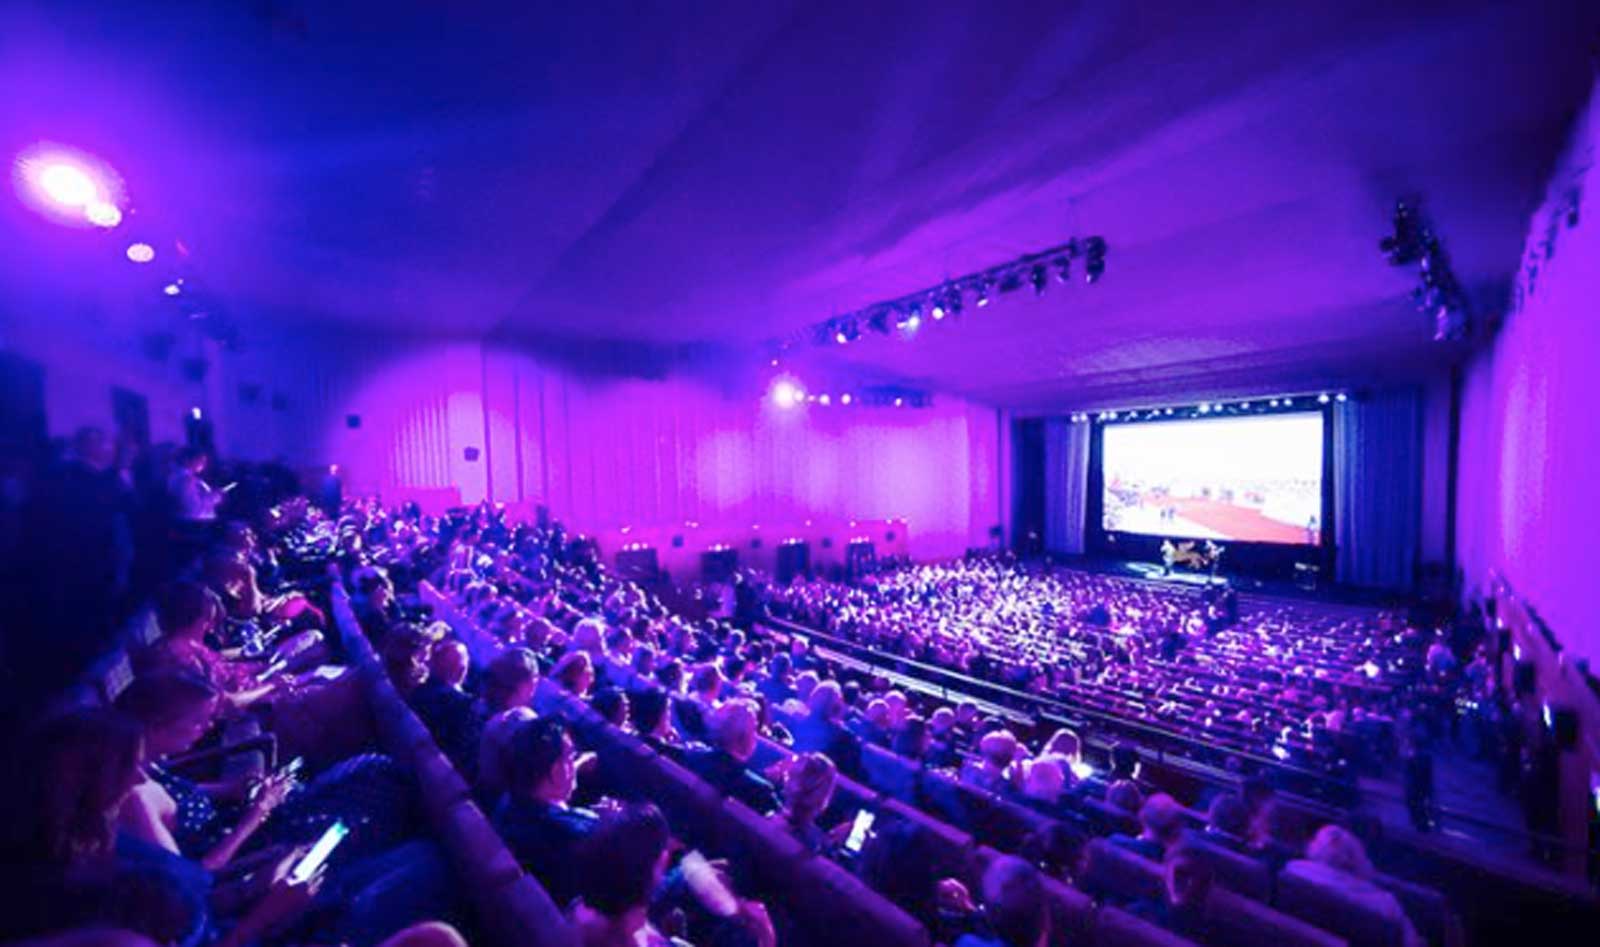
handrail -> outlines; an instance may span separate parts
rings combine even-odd
[[[957,682],[959,686],[988,693],[1031,706],[1043,717],[1044,712],[1089,719],[1116,730],[1149,736],[1206,752],[1216,752],[1213,748],[1191,737],[1146,723],[1130,720],[991,682],[936,665],[873,649],[788,620],[767,614],[761,622],[785,632],[820,640],[853,653],[872,655],[875,666],[889,660],[898,665]],[[1288,776],[1333,789],[1335,797],[1346,798],[1354,789],[1353,782],[1241,750],[1228,750],[1229,755]]]

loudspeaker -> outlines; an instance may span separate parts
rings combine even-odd
[[[675,549],[682,548],[685,543],[684,537],[681,535],[673,535],[670,541],[671,547]]]
[[[362,424],[362,417],[358,414],[350,414],[346,416],[345,421],[347,428],[354,429],[360,428]]]
[[[809,574],[810,567],[809,556],[809,544],[805,542],[787,542],[780,545],[777,552],[776,577],[780,585],[788,585],[796,576]]]
[[[750,545],[752,549],[761,549],[763,541],[760,537],[756,537],[751,540]]]
[[[707,550],[700,555],[702,580],[708,582],[720,582],[728,580],[738,568],[738,551],[730,547]]]
[[[894,530],[890,530],[885,532],[885,539],[886,543],[893,543],[896,538],[896,534]]]
[[[1513,670],[1513,684],[1514,692],[1519,696],[1531,695],[1537,687],[1537,678],[1536,667],[1531,661],[1521,660],[1515,662]]]
[[[659,563],[655,549],[647,547],[622,550],[618,552],[616,564],[619,576],[625,580],[649,582],[659,577]]]
[[[469,462],[474,462],[478,460],[480,455],[480,450],[476,447],[468,447],[464,449],[464,459]]]
[[[181,372],[188,381],[198,383],[203,381],[209,369],[209,362],[202,358],[186,358],[181,361]]]

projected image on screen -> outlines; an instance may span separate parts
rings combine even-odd
[[[1164,536],[1274,543],[1313,544],[1320,542],[1323,456],[1323,414],[1311,413],[1191,420],[1105,426],[1103,432],[1104,530]]]

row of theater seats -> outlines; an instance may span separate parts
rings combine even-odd
[[[783,828],[732,799],[724,798],[683,766],[609,725],[592,709],[546,682],[535,700],[539,712],[557,714],[570,723],[585,746],[597,753],[605,786],[624,798],[647,799],[662,807],[675,829],[691,842],[726,857],[745,872],[740,878],[792,919],[802,943],[832,944],[848,930],[851,942],[897,947],[919,947],[930,942],[929,932],[919,921],[874,891],[839,864],[811,853]],[[1053,881],[1049,883],[1056,920],[1057,942],[1105,947],[1179,947],[1190,942],[1115,908],[1098,908],[1081,893]],[[905,805],[841,776],[835,795],[846,806],[874,808],[889,816],[914,822],[939,835],[952,857],[947,864],[975,888],[995,850],[973,847],[972,841]],[[769,742],[768,753],[788,751]]]
[[[379,745],[391,757],[409,766],[415,775],[426,820],[434,836],[446,852],[475,912],[481,933],[499,947],[577,947],[576,933],[541,885],[525,873],[471,796],[470,788],[440,750],[431,734],[394,688],[355,617],[344,585],[335,581],[331,595],[334,620],[367,699]]]
[[[1275,872],[1263,861],[1201,842],[1198,846],[1211,863],[1218,882],[1225,887],[1218,900],[1224,929],[1244,938],[1227,942],[1243,944],[1324,944],[1329,931],[1354,944],[1398,944],[1401,929],[1372,912]],[[1004,852],[1015,852],[1025,838],[1050,824],[1051,818],[1030,808],[962,782],[946,772],[924,768],[873,744],[862,747],[862,776],[877,792],[932,814],[952,825],[969,826],[977,840]],[[1414,923],[1429,943],[1454,947],[1462,941],[1461,924],[1444,896],[1436,890],[1382,874],[1376,880],[1400,899]],[[1090,869],[1106,871],[1115,881],[1107,890],[1129,900],[1160,896],[1161,866],[1110,845],[1095,843],[1090,845]],[[1076,802],[1084,824],[1096,834],[1139,834],[1135,818],[1089,797]],[[1305,836],[1325,817],[1319,812],[1304,809]],[[1204,827],[1205,817],[1187,806],[1182,810],[1193,829]],[[1123,858],[1136,862],[1135,871],[1117,871]],[[792,727],[797,722],[779,709],[773,715]],[[1162,791],[1174,791],[1175,787],[1163,784]],[[1237,924],[1228,920],[1235,914],[1241,918]]]

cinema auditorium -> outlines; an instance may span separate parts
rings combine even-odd
[[[460,0],[8,0],[0,10],[0,515],[0,942],[53,947],[1479,947],[1600,942],[1600,564],[1600,171],[1600,4],[1590,0],[856,0]]]

